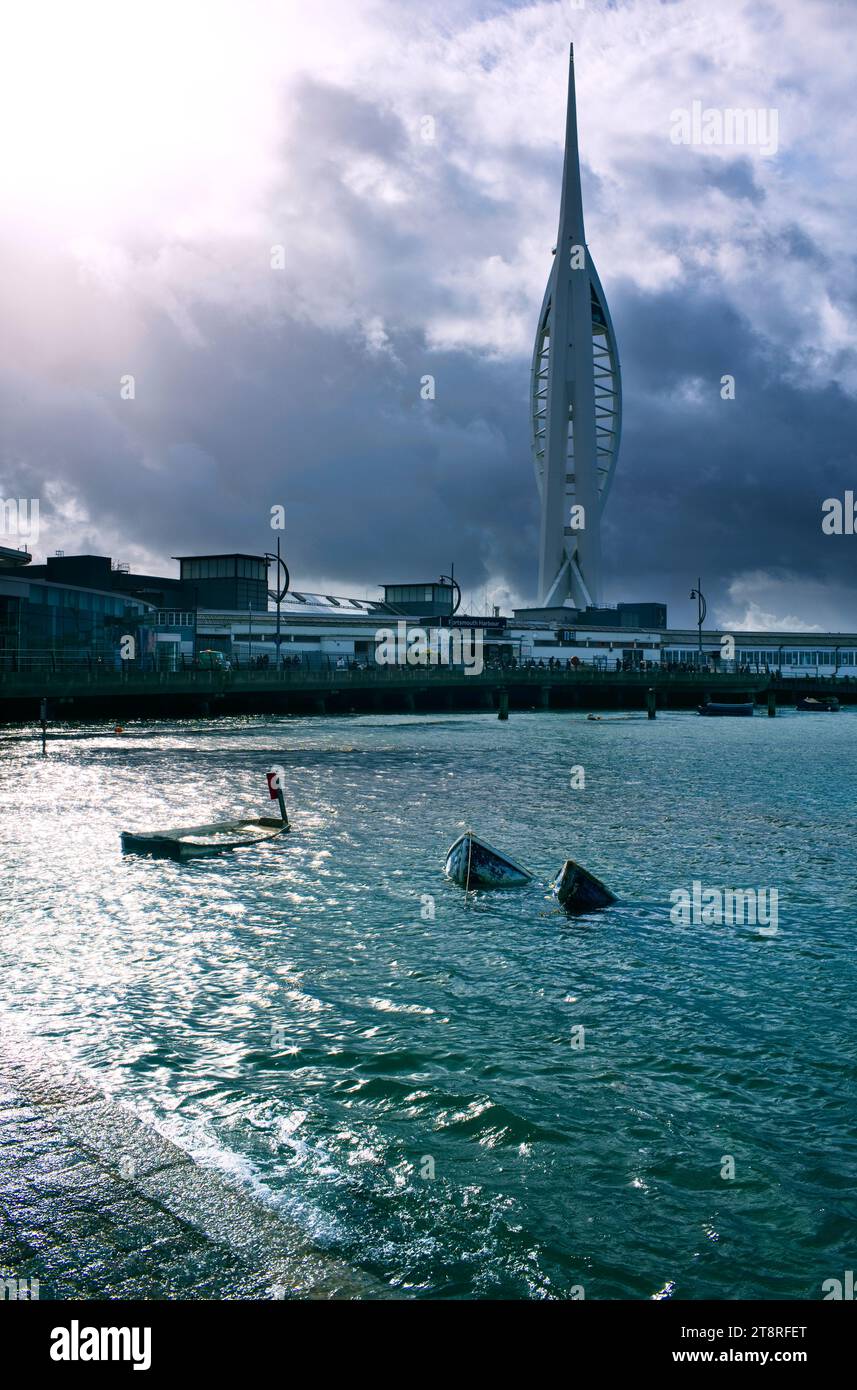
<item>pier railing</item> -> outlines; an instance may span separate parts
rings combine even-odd
[[[468,674],[462,668],[400,666],[318,670],[297,667],[257,669],[158,671],[143,672],[132,668],[0,673],[0,721],[113,719],[119,724],[135,718],[204,717],[215,714],[297,714],[496,709],[504,719],[510,709],[646,710],[651,718],[659,710],[690,708],[711,701],[767,703],[769,713],[806,695],[837,695],[842,704],[857,704],[857,678],[787,677],[743,670],[711,671],[664,669],[605,671],[582,666],[571,668],[487,666],[480,674]]]
[[[857,679],[849,677],[795,678],[743,670],[674,670],[662,667],[646,670],[608,671],[581,665],[576,668],[514,667],[487,666],[478,675],[457,667],[387,666],[316,671],[300,667],[257,669],[197,669],[143,672],[130,667],[118,670],[96,665],[92,670],[0,671],[0,699],[50,696],[72,698],[76,696],[119,694],[242,693],[288,691],[322,694],[333,691],[470,687],[474,689],[599,687],[610,688],[692,688],[700,692],[738,690],[751,694],[775,687],[782,690],[802,687],[846,689],[857,684]]]

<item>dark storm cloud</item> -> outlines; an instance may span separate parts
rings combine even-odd
[[[318,582],[360,594],[382,580],[430,579],[454,561],[467,590],[507,586],[521,602],[534,598],[538,519],[529,440],[529,346],[549,265],[559,200],[561,108],[553,142],[535,141],[521,122],[504,123],[502,63],[532,46],[541,10],[491,5],[490,14],[513,17],[471,48],[445,87],[427,64],[413,75],[421,95],[397,110],[388,84],[360,88],[302,71],[284,85],[275,161],[253,229],[160,237],[136,227],[119,257],[97,251],[86,274],[70,249],[16,247],[0,273],[12,309],[13,345],[0,377],[3,495],[41,496],[47,548],[113,549],[119,559],[225,549],[261,550],[271,544],[270,507],[286,506],[285,546],[296,588]],[[853,341],[838,315],[854,302],[854,262],[818,231],[828,195],[810,160],[788,152],[780,190],[767,165],[738,150],[710,156],[669,144],[667,119],[678,92],[714,81],[718,68],[694,33],[678,43],[646,129],[631,110],[605,133],[588,105],[584,181],[588,232],[617,330],[625,390],[624,439],[605,522],[606,598],[669,598],[674,621],[690,621],[687,590],[700,573],[712,604],[727,604],[735,580],[761,571],[791,584],[790,612],[800,611],[800,585],[821,582],[841,595],[841,625],[857,626],[850,544],[820,533],[821,501],[857,483],[854,398],[841,383],[855,380]],[[416,131],[421,110],[435,113],[439,138],[422,144]],[[120,401],[118,379],[133,371],[136,399]],[[720,399],[723,375],[735,377],[735,401]],[[284,247],[284,270],[270,270],[270,247]],[[616,46],[636,73],[636,43]],[[420,399],[421,380],[434,377],[435,400]],[[567,37],[559,29],[549,51],[561,53]]]
[[[688,297],[684,290],[645,296],[626,285],[614,296],[626,388],[622,462],[607,511],[606,552],[614,592],[667,593],[688,614],[687,591],[699,573],[709,577],[709,598],[723,604],[730,576],[760,568],[791,573],[802,579],[849,587],[854,581],[854,562],[846,539],[824,537],[821,531],[821,501],[853,486],[857,471],[857,404],[837,387],[786,380],[783,367],[747,321],[709,292]],[[735,377],[735,400],[721,399],[721,377],[726,373]]]

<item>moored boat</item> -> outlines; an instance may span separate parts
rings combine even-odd
[[[288,832],[290,827],[278,774],[267,773],[270,798],[279,801],[281,817],[242,818],[193,826],[170,828],[148,832],[122,832],[120,837],[123,852],[136,853],[182,861],[206,857],[240,848],[251,847]]]
[[[451,880],[466,890],[480,888],[507,888],[520,886],[532,880],[532,874],[514,861],[511,857],[493,848],[470,831],[465,831],[453,844],[447,853],[444,871]]]
[[[804,712],[837,712],[841,709],[838,698],[831,696],[818,698],[810,696],[806,696],[799,700],[796,706],[797,710]]]
[[[710,701],[705,704],[698,706],[698,714],[709,716],[739,716],[752,717],[755,707],[753,701],[741,702],[718,702]]]
[[[560,904],[568,913],[582,913],[601,909],[617,902],[616,896],[608,889],[604,883],[573,860],[567,859],[553,882],[552,891]]]

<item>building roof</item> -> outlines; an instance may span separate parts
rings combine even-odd
[[[314,615],[330,617],[361,616],[380,614],[389,615],[393,612],[388,605],[379,600],[358,599],[300,591],[290,590],[281,601],[281,612],[300,613],[307,616]]]
[[[251,552],[208,552],[182,556],[171,556],[175,560],[182,561],[189,560],[212,559],[246,558],[257,560],[266,560],[267,557],[263,554]]]
[[[16,548],[0,546],[0,567],[21,567],[29,564],[32,558],[31,553],[25,548]]]

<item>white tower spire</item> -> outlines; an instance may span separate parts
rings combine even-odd
[[[533,455],[541,502],[539,604],[545,606],[599,604],[601,591],[601,517],[615,467],[621,426],[621,378],[615,337],[602,287],[585,242],[578,150],[573,45],[570,54],[565,155],[557,247],[541,310],[534,351],[531,394]]]

